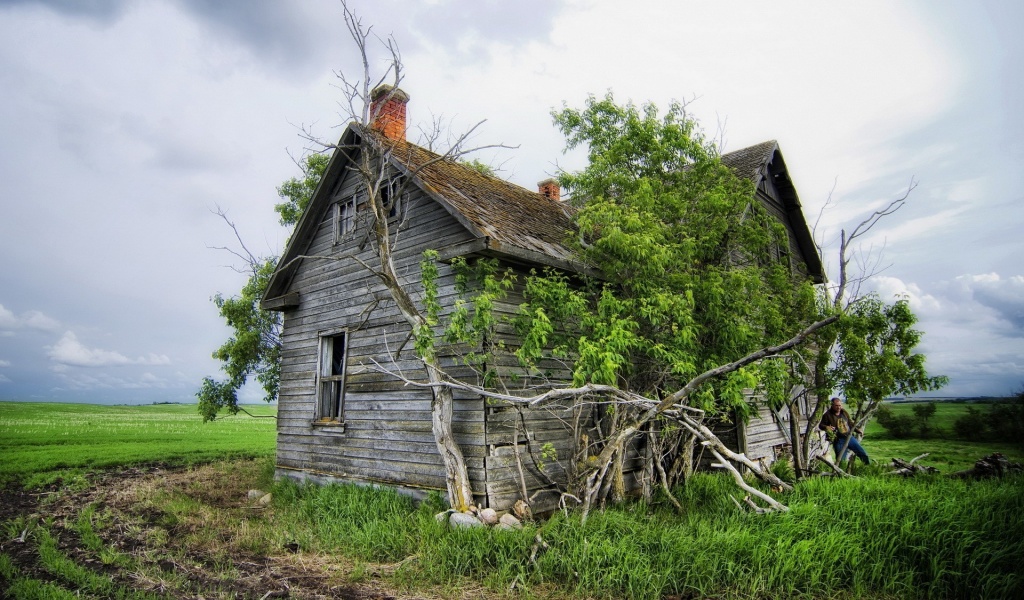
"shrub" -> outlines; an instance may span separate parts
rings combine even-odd
[[[898,415],[893,413],[891,407],[882,404],[877,410],[875,416],[877,421],[893,438],[900,439],[905,439],[912,436],[917,425],[917,420],[913,417],[909,415]]]
[[[956,419],[953,426],[954,433],[957,438],[969,441],[979,441],[987,438],[987,419],[981,410],[968,406],[965,414]]]
[[[954,424],[954,432],[957,437],[969,441],[986,441],[1009,442],[1024,444],[1024,398],[1019,395],[1015,398],[1005,401],[989,404],[986,411],[971,407],[967,407],[967,413],[958,418]]]
[[[796,479],[795,469],[789,459],[782,458],[771,463],[770,469],[773,474],[784,482],[790,483],[794,483]]]
[[[1021,443],[1024,438],[1024,398],[1018,397],[1005,402],[1001,402],[990,405],[986,420],[994,440]]]

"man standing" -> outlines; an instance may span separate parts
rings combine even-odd
[[[858,430],[853,432],[854,424],[849,414],[843,407],[841,399],[836,397],[831,399],[831,407],[823,416],[817,428],[827,432],[829,439],[833,446],[838,462],[842,462],[846,455],[845,451],[840,458],[840,454],[849,437],[847,449],[851,451],[865,463],[869,465],[869,456],[862,447],[854,433],[862,433]]]

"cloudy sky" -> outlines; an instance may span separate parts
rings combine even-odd
[[[863,253],[883,251],[871,286],[886,297],[907,293],[919,316],[930,370],[951,377],[946,395],[1007,394],[1024,384],[1024,168],[1024,36],[1024,5],[1011,2],[758,2],[479,0],[352,0],[351,5],[380,35],[393,34],[402,49],[412,124],[442,117],[458,131],[486,119],[474,139],[519,147],[478,157],[528,188],[560,168],[580,168],[579,155],[565,155],[548,113],[564,103],[580,107],[589,93],[664,104],[685,99],[708,131],[723,131],[726,152],[769,139],[778,139],[812,225],[829,194],[837,204],[820,218],[818,236],[834,250],[836,234],[918,182],[907,206],[872,232]],[[298,127],[306,125],[324,137],[337,137],[342,119],[334,73],[358,68],[337,1],[67,0],[0,0],[0,399],[118,402],[191,401],[201,379],[219,368],[209,353],[228,335],[209,297],[237,290],[245,278],[231,270],[232,256],[213,248],[232,244],[232,233],[211,211],[224,208],[257,254],[280,253],[286,234],[275,222],[276,185],[298,172],[291,158],[305,151]]]

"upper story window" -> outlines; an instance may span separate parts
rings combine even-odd
[[[365,223],[372,219],[372,212],[369,206],[369,200],[365,192],[347,197],[334,203],[332,208],[333,212],[332,217],[334,232],[334,243],[338,244],[350,233],[359,227],[360,223]],[[398,216],[402,209],[401,205],[406,193],[401,193],[402,187],[402,179],[395,177],[381,184],[379,190],[381,202],[388,215],[389,220]]]
[[[334,244],[337,244],[348,233],[355,229],[356,212],[356,197],[352,196],[337,202],[333,205]]]
[[[381,185],[381,200],[384,207],[387,210],[389,219],[396,217],[400,212],[400,206],[403,195],[402,191],[403,183],[401,178],[396,177],[389,180],[386,185]]]

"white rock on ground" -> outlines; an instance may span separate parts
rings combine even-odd
[[[479,516],[480,520],[485,524],[489,526],[493,526],[499,522],[499,519],[496,511],[492,508],[485,508],[480,511]]]
[[[457,512],[453,512],[449,518],[449,522],[451,526],[456,527],[470,528],[471,527],[483,527],[484,525],[481,521],[471,514]]]

